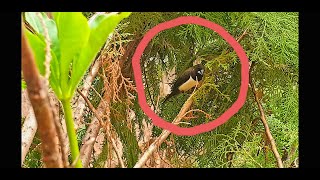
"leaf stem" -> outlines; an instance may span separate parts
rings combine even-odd
[[[72,115],[72,111],[70,101],[70,99],[64,99],[66,100],[61,100],[63,106],[65,117],[67,129],[68,136],[70,144],[70,148],[71,152],[72,161],[77,161],[75,165],[76,168],[81,168],[82,166],[82,164],[80,158],[76,158],[81,155],[80,154],[77,139],[76,132],[74,128],[74,123]]]

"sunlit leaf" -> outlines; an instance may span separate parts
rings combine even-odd
[[[118,14],[117,13],[101,14],[97,15],[89,24],[91,30],[89,40],[84,49],[81,53],[78,59],[73,62],[73,71],[71,77],[71,88],[69,93],[73,94],[76,87],[85,73],[88,68],[90,64],[94,59],[97,54],[102,47],[105,42],[110,34],[122,19],[128,17],[131,13],[126,12]]]
[[[60,66],[60,73],[61,89],[65,98],[69,98],[72,96],[68,93],[69,85],[69,74],[72,61],[83,51],[88,51],[82,49],[87,43],[89,37],[90,31],[86,18],[79,12],[62,12],[58,14],[54,13],[54,17],[57,25],[59,41],[60,41],[60,58],[59,62]]]
[[[45,68],[44,64],[45,58],[45,43],[43,39],[27,30],[25,30],[25,33],[29,43],[34,55],[36,64],[41,75],[45,75]],[[57,59],[56,56],[52,50],[51,51],[51,56],[52,58],[50,64],[50,72],[51,70],[50,79],[50,84],[57,95],[59,97],[61,97],[61,90],[59,78],[60,75],[59,70],[59,64]]]
[[[26,82],[23,80],[21,80],[21,86],[22,90],[26,89]]]
[[[58,39],[57,29],[55,21],[47,17],[47,15],[43,12],[40,13],[43,20],[48,31],[48,34],[50,39],[51,47],[58,59],[60,58],[59,40]],[[40,34],[44,37],[44,30],[43,28],[40,20],[36,13],[38,12],[25,12],[26,20],[36,31],[36,32]]]

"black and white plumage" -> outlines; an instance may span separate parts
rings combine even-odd
[[[202,64],[198,64],[196,65],[191,67],[186,70],[180,75],[177,78],[173,84],[173,85],[171,88],[171,93],[166,96],[163,102],[164,103],[170,98],[174,96],[187,91],[196,86],[202,80],[204,73],[204,67]]]

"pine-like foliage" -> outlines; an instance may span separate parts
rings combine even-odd
[[[285,154],[292,153],[291,162],[284,162],[288,168],[298,155],[298,150],[291,152],[292,149],[298,148],[298,69],[299,65],[298,56],[298,13],[259,13],[228,12],[154,13],[134,13],[126,20],[130,23],[125,32],[142,35],[149,29],[162,22],[181,16],[198,16],[219,24],[227,30],[237,40],[245,31],[246,33],[240,42],[250,60],[256,64],[251,76],[256,86],[256,90],[262,94],[261,100],[272,133],[274,137],[280,154],[286,160]],[[198,118],[190,120],[191,125],[180,125],[186,127],[193,126],[210,121],[218,117],[231,106],[238,96],[241,79],[240,73],[241,65],[238,57],[228,43],[216,33],[209,29],[198,25],[181,25],[161,32],[149,43],[141,59],[141,65],[147,99],[150,106],[155,105],[160,92],[159,84],[164,74],[174,67],[178,73],[191,66],[196,59],[200,59],[206,68],[204,83],[197,92],[192,109],[200,109],[211,115],[209,119],[202,113],[194,113]],[[190,137],[174,136],[176,155],[171,160],[174,166],[180,167],[182,163],[189,167],[276,167],[276,162],[265,136],[264,129],[260,119],[260,114],[250,87],[245,105],[225,124],[210,132]],[[168,121],[172,121],[189,95],[183,94],[176,97],[171,101],[160,107],[161,111],[159,115]],[[138,121],[147,117],[142,113],[136,113]],[[161,129],[154,127],[154,136],[160,135]],[[136,111],[140,111],[138,105]],[[166,148],[165,144],[160,148]],[[191,163],[186,164],[188,159]]]
[[[254,83],[267,119],[272,134],[285,167],[297,167],[297,163],[299,151],[298,132],[299,63],[298,56],[298,20],[299,14],[294,12],[144,12],[133,12],[130,16],[122,21],[117,28],[114,37],[107,43],[113,43],[112,48],[127,51],[130,43],[134,41],[139,42],[146,32],[158,24],[182,16],[197,16],[217,23],[230,33],[241,45],[245,51],[251,63],[255,64],[250,77]],[[236,54],[228,43],[214,31],[198,25],[189,24],[175,27],[161,32],[153,38],[146,48],[140,61],[146,97],[150,106],[156,107],[158,115],[170,122],[176,117],[184,103],[192,92],[178,95],[173,98],[165,104],[161,104],[160,89],[160,84],[164,76],[174,68],[177,74],[192,66],[195,61],[200,61],[205,67],[205,74],[203,83],[196,92],[191,109],[198,109],[202,111],[194,112],[186,122],[178,125],[184,127],[191,127],[212,121],[225,112],[235,101],[238,97],[241,80],[241,64]],[[251,88],[249,87],[245,105],[228,122],[209,132],[193,136],[182,136],[170,135],[165,142],[157,150],[162,157],[162,161],[170,167],[197,167],[201,168],[212,167],[278,167],[265,134],[265,130],[260,119],[260,113]],[[152,130],[151,138],[141,146],[141,140],[145,138],[145,121],[151,123],[150,119],[146,116],[139,106],[137,94],[132,92],[134,99],[130,99],[120,95],[121,101],[113,101],[110,105],[110,117],[113,129],[123,146],[123,157],[126,167],[133,167],[140,157],[144,147],[148,147],[151,142],[162,133],[162,129],[154,126]],[[40,152],[38,147],[39,141],[36,137],[22,167],[42,167]],[[105,140],[100,156],[95,158],[92,163],[94,167],[103,167],[106,160],[110,155],[109,149],[111,145]],[[100,74],[92,85],[101,95],[106,92],[103,80]],[[96,108],[102,98],[90,89],[89,99]],[[134,77],[130,68],[132,51],[126,59],[129,63],[122,67],[128,77]],[[86,108],[85,122],[89,124],[94,114]],[[78,140],[80,144],[88,125],[82,129],[78,129]],[[119,53],[112,51],[114,57],[111,62],[121,59]],[[88,18],[92,17],[93,12],[82,13]],[[134,117],[129,118],[129,107],[134,113]],[[134,104],[129,104],[128,99]]]

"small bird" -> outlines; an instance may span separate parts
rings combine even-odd
[[[162,103],[164,103],[170,98],[181,93],[183,93],[189,90],[197,85],[202,80],[204,72],[204,67],[202,64],[198,64],[196,65],[191,67],[186,70],[179,76],[178,76],[176,80],[171,88],[171,93],[167,95]]]

